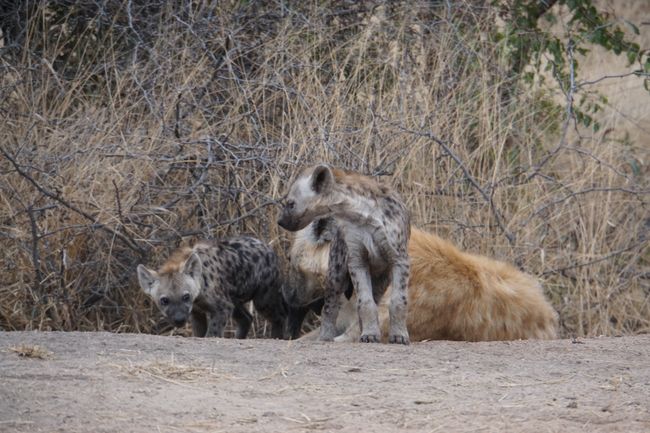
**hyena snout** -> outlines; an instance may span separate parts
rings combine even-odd
[[[173,308],[167,310],[166,315],[167,319],[176,327],[183,327],[188,320],[188,312],[181,308]]]
[[[278,225],[286,230],[294,232],[302,229],[311,221],[308,221],[305,214],[306,210],[301,208],[294,199],[287,199],[285,202],[283,207],[280,212],[278,219]]]
[[[288,308],[295,307],[299,307],[304,305],[300,301],[297,296],[296,290],[292,287],[286,287],[286,286],[282,288],[282,292],[283,298]]]
[[[298,231],[296,219],[292,216],[291,212],[287,209],[288,205],[284,205],[286,206],[281,210],[277,221],[279,226],[286,230],[291,231]]]
[[[173,323],[176,327],[180,327],[184,326],[187,321],[187,320],[186,316],[180,314],[176,314],[178,315],[175,315],[172,321],[173,321]]]
[[[310,306],[315,300],[320,300],[321,296],[313,291],[310,287],[306,287],[302,285],[298,285],[292,284],[285,285],[282,290],[282,294],[284,301],[288,308],[301,308]]]

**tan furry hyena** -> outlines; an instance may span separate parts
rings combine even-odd
[[[183,326],[191,318],[193,336],[222,337],[229,317],[233,318],[237,325],[236,338],[246,338],[253,319],[244,304],[252,300],[255,307],[271,324],[272,338],[283,338],[287,310],[281,294],[282,284],[277,256],[273,249],[258,239],[246,235],[215,241],[201,241],[192,247],[178,248],[157,272],[139,264],[136,270],[141,289],[150,296],[168,320],[177,327]]]
[[[317,165],[303,170],[290,186],[278,224],[285,229],[292,231],[301,230],[315,219],[330,216],[336,221],[337,229],[329,251],[329,262],[324,304],[321,322],[320,340],[332,340],[336,335],[336,322],[340,305],[339,298],[352,283],[357,299],[357,305],[361,331],[360,342],[379,342],[381,338],[376,302],[382,297],[389,284],[393,287],[389,305],[389,319],[388,342],[405,344],[409,343],[406,321],[409,262],[407,251],[410,228],[410,218],[408,210],[400,197],[393,189],[369,177],[333,168],[326,165]]]
[[[407,328],[412,341],[439,340],[481,341],[527,339],[552,339],[557,337],[557,314],[545,297],[537,280],[505,263],[485,257],[462,252],[449,242],[437,236],[412,227],[408,250],[411,263],[408,294]],[[288,304],[297,307],[322,299],[325,294],[323,281],[327,271],[330,243],[336,229],[333,221],[322,219],[296,233],[291,248],[291,280],[284,286],[283,293]],[[360,329],[354,312],[354,294],[351,299],[341,298],[343,304],[337,322],[337,341],[357,341]],[[379,320],[384,334],[388,327],[388,309],[389,289],[379,304]],[[317,331],[302,338],[314,339]]]

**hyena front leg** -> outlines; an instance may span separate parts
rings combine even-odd
[[[357,307],[361,332],[360,342],[365,342],[376,343],[380,342],[381,336],[378,318],[378,313],[377,306],[374,300],[373,293],[372,282],[368,268],[362,263],[356,263],[352,260],[349,264],[349,270],[353,285],[357,294]]]
[[[211,310],[206,313],[207,319],[207,330],[206,337],[223,337],[226,324],[233,311],[233,305],[224,299],[225,300],[220,300],[214,304]]]
[[[245,339],[247,336],[251,326],[253,320],[252,316],[246,309],[244,305],[238,304],[234,306],[233,318],[237,325],[236,333],[234,338],[241,339]]]
[[[205,313],[202,312],[192,311],[191,315],[191,319],[192,333],[194,337],[205,337],[207,330],[207,319]]]
[[[347,247],[340,231],[331,244],[325,291],[325,298],[321,318],[320,341],[332,341],[337,334],[336,323],[340,305],[340,300],[341,294],[347,291],[349,283],[349,278],[347,262]]]
[[[409,272],[409,259],[406,255],[397,259],[392,269],[391,276],[392,289],[389,307],[390,326],[389,331],[389,343],[409,344],[409,337],[406,324],[407,306],[407,296]]]

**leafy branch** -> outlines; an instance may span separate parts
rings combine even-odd
[[[593,45],[599,46],[617,55],[624,54],[629,65],[638,62],[639,68],[631,73],[644,79],[643,84],[646,90],[650,91],[650,51],[641,49],[639,45],[629,39],[626,32],[615,22],[595,7],[592,0],[496,0],[492,3],[498,7],[505,22],[504,30],[495,32],[497,41],[503,42],[509,59],[509,72],[514,80],[519,77],[529,84],[538,79],[543,82],[542,70],[550,72],[566,95],[580,90],[591,82],[579,83],[575,75],[579,65],[574,53],[586,56]],[[602,109],[602,105],[607,103],[607,99],[595,92],[585,92],[578,100],[578,106],[571,108],[573,116],[577,122],[588,127],[592,125],[596,131],[599,127],[592,116]],[[552,11],[555,5],[568,7],[570,17],[567,22],[566,37],[559,37],[544,29],[540,25],[542,18],[550,23],[557,22],[557,17]],[[636,35],[640,34],[638,27],[630,21],[624,20],[626,27]]]

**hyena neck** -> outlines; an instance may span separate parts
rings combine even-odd
[[[316,218],[311,225],[307,235],[310,242],[318,246],[323,245],[333,240],[336,229],[334,218],[330,216],[320,218]]]
[[[370,191],[365,194],[359,193],[350,188],[341,187],[335,188],[332,195],[334,205],[331,206],[331,215],[335,217],[337,221],[337,225],[344,233],[358,233],[362,232],[368,234],[377,248],[385,258],[392,259],[398,256],[397,250],[387,235],[385,215],[380,209],[379,203],[382,197],[378,197]],[[390,196],[389,191],[385,195]]]
[[[207,256],[211,255],[221,249],[220,243],[216,242],[200,241],[194,245],[193,250],[201,256]]]
[[[378,227],[383,225],[377,217],[377,211],[377,200],[373,197],[356,193],[344,187],[334,188],[332,194],[332,198],[328,207],[329,213],[341,222],[357,225]]]

